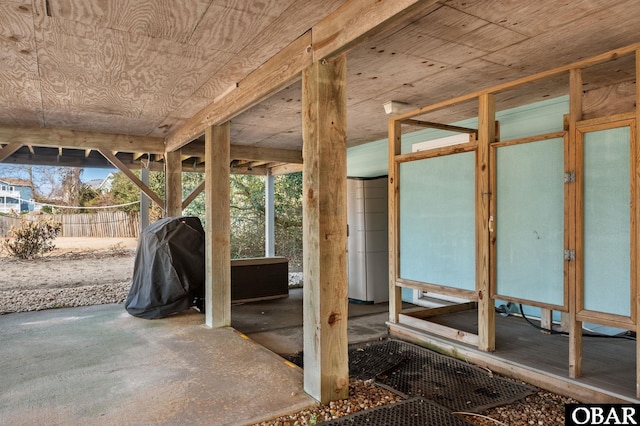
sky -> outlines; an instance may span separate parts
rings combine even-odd
[[[87,182],[91,180],[98,179],[104,179],[109,173],[118,171],[116,169],[110,168],[102,169],[104,168],[84,168],[81,178],[83,182]]]

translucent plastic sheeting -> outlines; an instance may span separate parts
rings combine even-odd
[[[626,316],[630,316],[630,131],[629,126],[592,132],[584,134],[584,270],[584,309]]]
[[[400,164],[400,274],[402,278],[468,290],[475,290],[475,152],[469,152],[404,163]]]
[[[497,189],[496,237],[497,251],[497,294],[547,304],[564,305],[564,140],[560,138],[549,140],[519,144],[497,148],[496,157]]]

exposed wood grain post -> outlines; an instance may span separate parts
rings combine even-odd
[[[165,173],[165,216],[170,217],[182,216],[182,171],[181,154],[180,150],[170,152],[165,152],[165,164],[166,168]]]
[[[206,221],[205,228],[205,246],[206,268],[205,289],[206,325],[213,328],[226,327],[231,324],[230,230],[230,122],[221,125],[208,127],[205,131],[205,214]]]
[[[640,107],[637,105],[640,100],[640,84],[638,84],[638,78],[640,75],[640,50],[636,50],[635,54],[636,66],[635,70],[636,80],[636,91],[635,98],[636,102],[635,139],[631,143],[635,145],[632,151],[633,155],[632,160],[632,168],[635,172],[632,177],[632,221],[632,235],[631,239],[632,243],[632,263],[632,279],[635,279],[636,294],[631,296],[635,296],[635,306],[636,336],[640,330],[640,267],[638,259],[640,249],[638,238],[638,228],[640,225],[640,131],[638,128],[640,121]],[[640,399],[640,342],[636,339],[636,397]]]
[[[478,296],[478,346],[481,351],[495,351],[495,312],[494,305],[490,290],[490,237],[489,226],[491,197],[489,160],[490,156],[490,144],[495,141],[495,98],[493,94],[481,94],[478,99],[478,146],[476,156],[476,289]]]
[[[577,229],[582,230],[582,226],[576,227],[576,221],[579,220],[576,214],[576,204],[581,202],[582,196],[577,196],[576,186],[581,184],[583,178],[577,169],[576,143],[577,137],[576,122],[580,120],[582,115],[582,74],[580,69],[571,69],[570,74],[570,83],[569,139],[567,150],[569,158],[568,163],[571,170],[576,172],[576,183],[567,186],[566,196],[570,201],[565,211],[566,216],[565,223],[565,248],[570,249],[575,249],[575,261],[565,261],[567,272],[569,300],[569,375],[572,379],[582,376],[582,322],[577,320],[578,294],[583,293],[578,291],[577,286],[583,285],[582,280],[578,281],[578,276],[582,277],[582,273],[577,274],[577,268],[582,267],[582,236],[576,236]]]
[[[141,190],[140,209],[140,232],[144,231],[149,225],[149,206],[150,208],[149,198],[145,196]],[[140,171],[140,178],[144,185],[149,186],[149,168],[142,167]]]
[[[349,381],[348,362],[347,312],[348,306],[347,255],[346,166],[346,56],[342,55],[330,61],[321,61],[312,65],[303,72],[303,185],[303,242],[304,264],[303,321],[304,345],[304,390],[322,403],[347,398]]]
[[[393,323],[398,323],[399,319],[399,314],[402,308],[401,287],[396,286],[396,281],[398,277],[399,253],[398,247],[399,221],[399,167],[394,157],[401,154],[401,122],[396,120],[389,120],[388,181],[388,234],[389,256],[389,321]]]
[[[270,257],[275,256],[275,215],[274,192],[274,176],[269,172],[265,178],[265,256]]]

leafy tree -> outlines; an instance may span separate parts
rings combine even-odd
[[[302,187],[303,181],[301,172],[277,176],[274,181],[275,225],[275,243],[276,254],[289,258],[289,267],[291,271],[302,271],[302,249],[303,245],[302,236]]]
[[[230,181],[231,258],[264,257],[265,233],[265,201],[264,197],[265,185],[265,177],[246,175],[231,175]],[[275,222],[276,255],[288,257],[291,271],[302,271],[302,173],[295,173],[275,177],[274,186]],[[116,173],[109,193],[104,196],[112,196],[112,204],[122,204],[139,200],[141,191],[122,173]],[[183,200],[203,181],[204,177],[203,173],[187,172],[182,175]],[[205,196],[202,192],[183,212],[184,215],[199,217],[205,225]],[[164,172],[150,172],[149,185],[160,197],[164,199]],[[139,204],[134,204],[120,209],[131,211],[139,211]],[[160,210],[154,207],[157,213],[151,215],[152,220],[160,217]]]

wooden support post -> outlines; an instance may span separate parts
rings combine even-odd
[[[636,113],[635,128],[632,132],[636,139],[632,141],[632,155],[632,169],[634,172],[632,176],[632,187],[634,192],[632,194],[632,221],[631,238],[632,250],[631,254],[632,264],[632,279],[635,280],[635,287],[636,291],[635,298],[635,308],[636,336],[640,331],[640,265],[637,258],[640,254],[640,243],[638,240],[638,228],[640,225],[640,131],[639,127],[640,123],[640,107],[636,106]],[[640,399],[640,342],[636,339],[636,397]],[[636,75],[636,104],[640,99],[640,85],[637,80],[640,75],[640,50],[636,50],[635,54],[636,66],[635,76]]]
[[[346,56],[342,55],[330,61],[321,61],[313,64],[303,72],[303,158],[303,244],[304,262],[303,323],[304,345],[304,387],[306,392],[323,403],[346,398],[348,394],[349,373],[348,368],[348,337],[347,333],[348,305],[347,257],[346,164]]]
[[[494,302],[491,296],[490,287],[491,283],[490,274],[490,206],[491,200],[489,159],[490,155],[490,144],[495,141],[495,99],[493,94],[481,94],[478,99],[478,146],[476,156],[476,289],[478,297],[478,346],[480,350],[491,352],[495,350],[495,315]]]
[[[230,233],[230,122],[221,125],[208,127],[205,132],[205,215],[206,219],[205,230],[205,255],[206,259],[205,292],[206,325],[215,328],[230,326],[231,320]]]
[[[569,158],[567,162],[571,171],[576,171],[576,183],[568,185],[565,191],[565,197],[572,201],[565,210],[565,248],[570,249],[575,249],[575,261],[564,261],[567,269],[569,304],[569,375],[572,379],[582,376],[582,322],[577,320],[578,294],[583,293],[578,291],[578,286],[583,286],[582,273],[576,270],[582,266],[582,236],[576,236],[576,223],[578,219],[576,213],[576,204],[582,202],[581,190],[576,193],[576,185],[583,180],[577,171],[576,141],[577,139],[576,122],[582,118],[582,75],[580,69],[571,69],[570,74],[570,100],[568,146],[566,152]]]
[[[545,308],[541,309],[541,328],[548,330],[552,330],[553,324],[553,320],[552,318],[553,314],[553,310],[549,309],[543,309]],[[544,333],[549,334],[550,332],[543,331]]]
[[[165,152],[165,216],[168,217],[182,216],[182,171],[181,154],[180,150],[170,152]]]
[[[392,323],[398,323],[399,319],[399,315],[402,308],[402,288],[396,285],[397,277],[398,279],[399,249],[398,245],[399,221],[399,168],[398,164],[395,160],[395,156],[401,154],[401,122],[392,119],[389,121],[388,180],[388,235],[389,257],[389,321]]]
[[[144,231],[149,225],[149,209],[150,205],[148,197],[144,196],[144,192],[141,191],[140,208],[140,232]],[[143,167],[140,171],[140,178],[142,183],[147,186],[149,185],[149,169]]]
[[[268,173],[265,178],[265,257],[271,257],[275,256],[275,215],[274,192],[274,176],[270,173]]]

